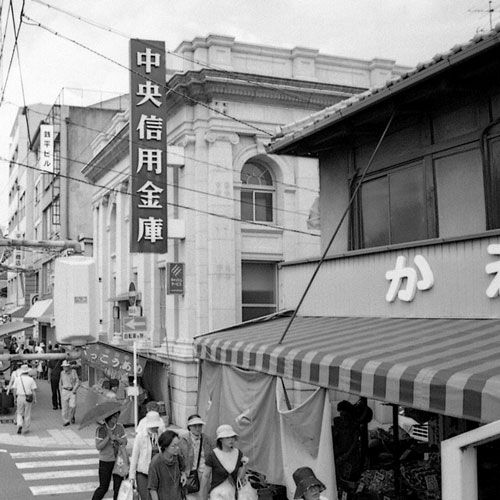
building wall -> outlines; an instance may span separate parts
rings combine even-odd
[[[477,233],[487,230],[485,183],[481,153],[481,135],[486,126],[499,116],[498,96],[472,96],[468,94],[457,100],[448,100],[445,105],[435,105],[432,114],[396,119],[373,161],[367,178],[395,167],[401,167],[417,162],[423,162],[428,176],[434,177],[430,182],[435,188],[426,194],[433,197],[436,237],[448,238]],[[356,141],[351,149],[346,149],[341,145],[320,155],[320,207],[322,231],[322,248],[325,248],[342,212],[346,209],[354,173],[364,170],[379,138],[375,136],[372,140]],[[353,222],[351,211],[328,254],[333,255],[353,249],[354,244],[349,242],[349,224]]]
[[[278,92],[261,99],[230,93],[223,87],[208,96],[205,104],[224,111],[226,117],[202,105],[178,100],[173,94],[168,119],[168,144],[184,148],[184,165],[177,169],[168,167],[169,218],[183,220],[185,227],[185,238],[169,239],[167,255],[130,254],[130,195],[115,190],[131,189],[123,181],[129,174],[129,160],[126,154],[113,159],[114,152],[120,148],[117,142],[105,143],[128,121],[128,114],[117,115],[110,126],[109,134],[97,137],[93,144],[94,157],[84,170],[85,175],[101,186],[93,196],[94,249],[100,281],[100,304],[101,338],[116,344],[123,342],[113,319],[111,298],[126,292],[132,280],[141,294],[141,305],[148,322],[148,337],[140,344],[140,349],[151,350],[169,362],[174,423],[184,426],[187,416],[195,410],[198,366],[193,356],[192,341],[195,336],[239,322],[242,318],[242,261],[276,262],[320,255],[319,231],[308,229],[307,222],[310,211],[319,192],[317,160],[266,155],[264,145],[277,126],[309,115],[312,108],[306,103],[286,103]],[[362,73],[363,85],[369,83],[379,69],[369,68],[370,63],[339,58],[330,58],[306,49],[291,51],[236,43],[229,37],[210,36],[183,43],[177,50],[185,56],[206,61],[219,68],[283,77],[332,83],[362,82],[356,78]],[[254,224],[240,222],[241,170],[248,160],[257,160],[267,167],[274,182],[274,221],[270,224]],[[163,270],[168,262],[185,262],[185,293],[181,295],[166,295],[163,306],[161,297]],[[229,117],[249,123],[270,133],[261,132]],[[121,314],[127,314],[126,302],[120,301]],[[203,68],[187,63],[182,70]],[[393,73],[400,70],[392,61],[389,65]],[[283,227],[308,233],[285,231]],[[167,155],[169,162],[175,161],[175,156]],[[345,74],[352,74],[351,80],[345,78]],[[253,85],[247,82],[247,91]]]

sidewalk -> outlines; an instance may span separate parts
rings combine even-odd
[[[36,380],[38,388],[37,393],[37,402],[32,409],[32,422],[28,433],[18,435],[15,423],[0,423],[0,444],[20,446],[48,448],[94,448],[95,444],[94,438],[96,426],[92,425],[81,430],[78,429],[83,413],[83,406],[88,388],[81,386],[77,393],[76,424],[64,427],[62,419],[61,410],[52,410],[50,382],[43,380]],[[128,439],[128,447],[132,446],[134,434],[134,427],[126,428]],[[15,418],[15,412],[12,417]]]

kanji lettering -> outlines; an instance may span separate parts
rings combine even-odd
[[[486,295],[490,298],[494,298],[500,295],[500,258],[494,262],[490,262],[485,266],[485,270],[487,274],[494,274],[491,282],[486,290]],[[488,255],[500,256],[500,244],[490,244],[487,248]]]
[[[139,218],[139,232],[138,236],[137,241],[141,241],[142,239],[147,240],[153,243],[157,241],[163,240],[163,219],[159,218],[150,217],[148,218]]]
[[[154,140],[162,141],[162,137],[163,119],[154,115],[149,116],[142,114],[138,124],[137,129],[139,132],[139,139]]]
[[[396,297],[402,301],[409,302],[413,300],[417,290],[427,290],[433,287],[434,281],[434,277],[431,269],[427,261],[421,254],[414,257],[414,263],[421,275],[421,279],[418,280],[417,270],[411,267],[406,267],[406,257],[402,256],[397,256],[396,265],[394,269],[386,272],[385,278],[391,282],[385,298],[387,302],[394,302]],[[406,278],[406,285],[402,290],[401,288]]]
[[[145,84],[138,84],[139,89],[136,95],[140,97],[143,97],[142,100],[137,103],[138,106],[143,104],[148,101],[151,101],[155,106],[160,107],[162,102],[157,98],[161,98],[161,93],[159,89],[159,85],[155,84],[148,80],[147,80]]]
[[[140,172],[143,167],[146,167],[146,171],[153,172],[156,174],[162,174],[162,149],[150,149],[138,148],[138,163],[137,172]]]
[[[148,181],[136,191],[143,194],[140,195],[141,203],[137,206],[140,208],[163,208],[160,202],[160,195],[164,190],[154,185],[151,181]]]
[[[147,47],[145,52],[137,52],[137,56],[136,60],[137,62],[137,66],[146,66],[145,71],[147,74],[151,73],[152,66],[156,67],[160,67],[160,54],[152,52],[151,48]]]

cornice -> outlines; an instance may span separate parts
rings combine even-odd
[[[197,71],[188,71],[182,74],[176,74],[168,81],[168,86],[176,92],[170,92],[168,99],[168,105],[170,109],[182,104],[193,105],[195,101],[207,103],[215,98],[222,99],[237,98],[247,100],[272,101],[283,105],[306,108],[312,110],[324,108],[365,90],[365,88],[300,80],[234,72],[228,72],[209,69],[204,69]],[[178,94],[185,94],[185,98]]]
[[[127,123],[108,143],[99,152],[81,171],[83,175],[93,182],[97,181],[105,175],[111,167],[115,165],[129,154],[129,136],[128,138],[129,127]]]

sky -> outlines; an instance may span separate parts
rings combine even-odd
[[[53,105],[62,88],[73,88],[115,93],[127,93],[129,78],[128,71],[57,36],[29,23],[40,23],[123,64],[128,65],[128,37],[161,40],[165,40],[167,50],[173,50],[183,41],[210,34],[234,36],[237,41],[291,48],[298,46],[316,49],[325,54],[365,59],[382,58],[395,60],[398,64],[413,66],[470,39],[479,31],[489,30],[488,0],[176,0],[42,0],[44,2],[120,32],[122,36],[97,28],[43,5],[37,0],[26,0],[24,13],[33,20],[23,22],[18,37],[19,58],[26,105],[41,102]],[[5,87],[4,100],[0,108],[0,159],[8,154],[9,137],[18,106],[24,105],[18,59],[14,57],[7,84],[5,80],[14,42],[11,17],[6,25],[9,0],[0,0],[2,5],[1,36],[5,36],[1,62],[0,95]],[[8,212],[7,189],[8,165],[0,160],[0,227],[6,225]],[[500,21],[500,1],[493,2],[493,26]],[[17,26],[23,0],[12,0]]]

